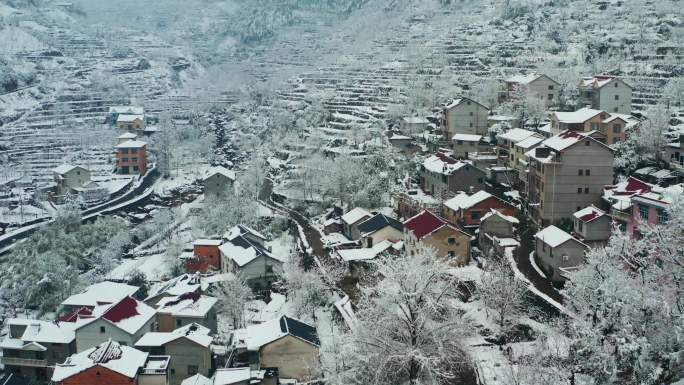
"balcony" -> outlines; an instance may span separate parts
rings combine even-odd
[[[34,367],[48,367],[48,362],[44,359],[34,359],[15,357],[6,357],[2,356],[4,357],[0,357],[0,362],[5,365],[17,366]]]

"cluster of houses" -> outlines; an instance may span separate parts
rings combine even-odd
[[[7,320],[8,334],[0,341],[1,361],[5,369],[5,378],[17,385],[48,383],[59,385],[125,384],[144,385],[167,385],[206,384],[217,385],[276,384],[282,379],[301,381],[318,378],[320,371],[318,352],[320,343],[315,327],[275,312],[261,319],[251,318],[245,327],[233,330],[227,339],[217,337],[219,299],[211,295],[216,283],[232,277],[195,274],[182,275],[159,285],[142,298],[140,287],[107,281],[96,284],[64,300],[54,321],[16,318]]]
[[[403,135],[414,142],[426,138],[425,129],[438,137],[437,146],[427,146],[428,153],[419,168],[417,182],[407,183],[405,191],[395,194],[396,211],[400,218],[406,218],[404,244],[406,250],[414,239],[409,236],[411,219],[432,215],[457,230],[469,235],[480,251],[502,253],[506,248],[518,246],[515,234],[519,216],[526,215],[540,230],[535,236],[535,262],[550,280],[560,283],[567,278],[566,273],[581,264],[588,247],[605,243],[609,238],[613,225],[617,225],[633,236],[638,236],[639,222],[662,223],[667,222],[666,207],[682,189],[683,139],[667,144],[660,154],[670,170],[650,167],[639,170],[625,182],[615,184],[613,145],[626,140],[629,133],[639,129],[640,119],[631,115],[632,87],[618,77],[602,75],[581,79],[577,89],[580,107],[575,111],[557,111],[560,84],[549,76],[534,73],[507,78],[502,98],[529,97],[540,99],[547,109],[547,119],[530,125],[530,119],[491,115],[488,107],[471,98],[460,98],[443,106],[437,118],[405,118],[389,140],[392,145],[399,147],[390,139]],[[460,264],[469,260],[469,249],[458,250]],[[420,239],[424,232],[418,231],[413,237]]]

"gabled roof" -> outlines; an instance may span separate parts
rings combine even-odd
[[[204,180],[206,180],[211,177],[218,174],[223,176],[233,181],[237,180],[236,179],[236,175],[235,172],[224,167],[218,166],[208,169],[203,179]]]
[[[33,343],[44,344],[57,343],[64,344],[69,343],[74,340],[75,336],[74,330],[70,325],[58,322],[53,322],[31,319],[20,319],[16,318],[5,321],[8,326],[25,326],[24,331],[20,337],[11,339],[9,333],[0,344],[0,348],[9,347],[19,349],[23,349],[29,344]]]
[[[135,347],[159,347],[165,345],[170,342],[177,340],[181,338],[185,338],[197,344],[208,348],[213,340],[210,329],[196,323],[192,323],[177,329],[171,332],[148,332],[135,343]]]
[[[488,110],[489,110],[489,108],[483,104],[476,101],[472,99],[466,97],[462,97],[462,98],[451,100],[453,101],[449,103],[444,107],[448,110],[453,108],[463,103],[464,102],[469,102],[477,104]]]
[[[337,251],[338,254],[342,260],[346,262],[359,261],[365,261],[374,259],[379,255],[389,250],[400,250],[404,246],[402,241],[394,243],[387,240],[383,241],[378,243],[369,248],[341,249]]]
[[[136,120],[144,120],[144,115],[140,114],[119,114],[117,118],[117,122],[132,122]]]
[[[586,247],[583,243],[573,237],[568,233],[557,227],[552,225],[551,225],[535,234],[535,238],[537,238],[541,240],[548,245],[553,248],[557,247],[569,241],[573,240],[577,242]]]
[[[475,142],[479,142],[483,137],[482,135],[468,134],[460,134],[456,133],[452,138],[452,141],[458,141]]]
[[[124,142],[115,146],[115,148],[120,149],[137,148],[141,148],[146,146],[147,144],[146,142],[137,140],[130,140],[125,142]]]
[[[113,106],[109,108],[109,112],[111,113],[126,114],[138,114],[136,115],[144,114],[144,109],[143,107],[133,106]]]
[[[67,306],[83,306],[94,307],[98,305],[109,304],[117,302],[128,296],[134,295],[139,289],[138,287],[116,282],[104,281],[89,286],[84,292],[72,295],[62,302],[62,305]]]
[[[135,378],[140,368],[144,366],[149,354],[130,347],[121,345],[114,341],[110,340],[97,346],[71,356],[62,364],[56,364],[52,378],[52,382],[59,382],[96,366],[100,366],[118,373],[131,379]]]
[[[181,385],[214,385],[214,381],[198,373],[198,374],[195,375],[191,377],[184,379],[181,383]],[[224,369],[218,369],[217,372],[221,371]]]
[[[588,120],[604,112],[604,111],[584,107],[574,112],[555,112],[553,113],[558,121],[562,123],[573,124],[584,123]]]
[[[253,241],[241,232],[232,231],[226,242],[219,246],[219,250],[222,256],[230,259],[236,263],[239,267],[243,267],[258,258],[262,256],[282,263],[285,262],[283,258],[272,254],[261,244]]]
[[[131,133],[132,132],[127,132],[118,136],[117,139],[135,139],[137,138],[137,134]]]
[[[589,135],[589,133],[567,130],[545,140],[542,144],[543,145],[557,151],[562,151],[572,146],[585,140],[589,140],[611,151],[614,151],[609,147]]]
[[[260,324],[247,326],[246,328],[238,329],[233,332],[233,344],[237,347],[245,347],[249,350],[258,350],[263,346],[289,335],[315,346],[320,346],[320,341],[318,337],[316,328],[295,319],[285,316],[280,317]]]
[[[615,76],[607,75],[597,75],[592,77],[586,77],[581,80],[580,85],[583,87],[590,87],[599,89],[610,83],[614,80],[620,81],[631,89],[633,87],[620,78]]]
[[[361,220],[365,217],[370,217],[372,214],[366,210],[360,207],[356,207],[345,214],[341,216],[342,221],[350,225],[351,225]]]
[[[386,227],[391,226],[399,231],[403,231],[403,224],[399,221],[393,218],[388,217],[381,213],[376,215],[358,225],[359,230],[361,234],[368,234],[373,233]]]
[[[87,325],[99,319],[104,320],[128,334],[133,335],[149,322],[155,315],[155,310],[151,307],[131,297],[126,297],[116,303],[97,306],[91,310],[84,308],[80,309],[69,317],[63,319],[63,322],[68,322],[73,323],[74,330],[78,330]]]
[[[535,146],[540,143],[544,141],[546,139],[543,137],[534,135],[515,143],[515,147],[519,147],[523,149],[528,149]]]
[[[451,175],[462,168],[467,166],[471,166],[470,162],[461,161],[457,160],[446,155],[442,153],[438,153],[434,155],[427,158],[423,163],[425,169],[430,172],[437,173],[445,175]]]
[[[403,117],[402,120],[407,123],[412,124],[427,124],[430,122],[424,117]]]
[[[417,239],[420,240],[445,226],[462,233],[466,234],[465,232],[447,222],[446,220],[438,216],[427,210],[425,210],[404,222],[404,229],[408,232],[412,232]]]
[[[251,371],[251,367],[240,367],[238,368],[223,368],[216,371],[214,376],[213,385],[232,385],[245,382],[249,382],[252,378]]]
[[[193,242],[193,246],[219,246],[224,242],[220,239],[197,239]]]
[[[495,209],[490,209],[490,211],[481,218],[481,222],[486,220],[491,217],[495,216],[500,218],[510,223],[514,224],[518,224],[519,220],[516,218],[512,216],[506,215]]]
[[[588,223],[606,215],[606,213],[602,210],[597,208],[592,205],[582,209],[574,213],[573,216],[584,223]]]
[[[148,296],[144,301],[147,301],[158,295],[167,294],[170,296],[175,296],[190,292],[195,292],[201,290],[201,277],[198,273],[190,274],[186,273],[165,282],[155,287],[149,291]]]
[[[503,133],[497,135],[497,138],[507,140],[516,143],[535,135],[535,132],[519,128],[514,128]]]
[[[559,84],[558,82],[548,76],[544,74],[531,73],[529,74],[521,74],[512,76],[505,80],[508,83],[514,83],[526,85],[529,84],[542,77],[545,77],[555,83]]]
[[[204,317],[215,306],[218,301],[217,298],[203,295],[196,292],[190,292],[174,297],[163,298],[158,304],[157,313],[170,314],[176,317],[190,317],[197,318]]]
[[[266,236],[255,230],[247,226],[239,224],[230,229],[224,233],[223,238],[230,240],[240,236],[252,236],[263,241],[269,240]]]
[[[487,192],[482,190],[470,195],[466,194],[468,193],[463,192],[448,200],[444,204],[445,206],[455,211],[458,211],[468,209],[494,196]]]

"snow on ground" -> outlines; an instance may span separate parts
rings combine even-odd
[[[279,237],[272,240],[266,243],[267,247],[270,247],[273,255],[287,259],[294,254],[296,249],[295,245],[295,241],[293,237],[287,232],[283,232]]]
[[[23,51],[32,51],[44,49],[45,45],[21,28],[10,26],[0,29],[0,50],[4,53],[15,53]]]
[[[548,279],[548,278],[541,268],[540,269],[536,263],[534,251],[532,251],[529,255],[529,259],[532,266],[541,276]]]
[[[347,243],[352,242],[347,237],[340,233],[335,232],[330,234],[322,236],[322,242],[323,242],[325,246],[331,246],[343,243]]]

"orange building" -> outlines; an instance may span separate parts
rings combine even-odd
[[[514,216],[516,212],[516,208],[504,201],[484,191],[480,191],[474,194],[461,193],[446,201],[443,208],[444,217],[449,221],[465,227],[479,227],[481,218],[486,214],[492,209],[496,209],[505,215]]]
[[[221,270],[221,260],[219,247],[222,243],[222,240],[202,239],[198,239],[193,244],[193,258],[186,261],[186,270],[188,273],[201,272],[206,272],[212,270]]]
[[[117,173],[124,174],[137,174],[144,175],[147,170],[147,162],[146,155],[147,143],[139,140],[129,140],[116,145],[116,167]]]

